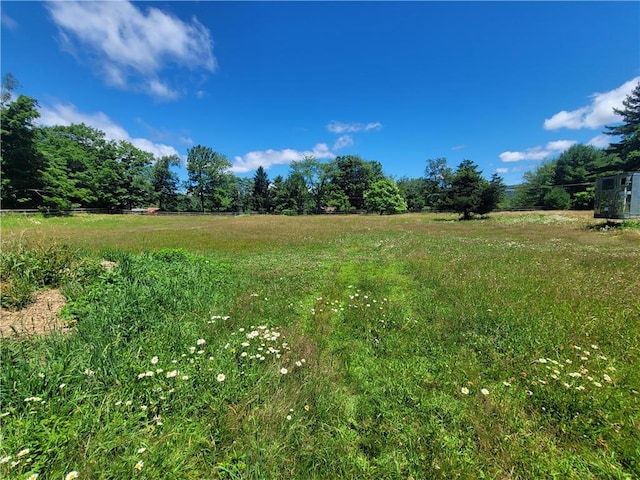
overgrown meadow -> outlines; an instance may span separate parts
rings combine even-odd
[[[278,217],[273,216],[203,217],[138,216],[2,217],[3,302],[24,299],[33,286],[59,285],[69,301],[62,315],[75,325],[71,333],[1,339],[0,478],[162,479],[495,478],[631,479],[640,477],[640,226],[637,222],[614,225],[598,223],[589,214],[563,213],[494,214],[491,218],[466,223],[444,215]],[[113,270],[99,267],[104,259],[115,263]]]

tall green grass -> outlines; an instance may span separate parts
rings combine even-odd
[[[587,229],[590,220],[504,216],[467,224],[439,216],[364,217],[193,219],[188,231],[182,219],[126,219],[109,234],[118,239],[91,254],[117,263],[115,270],[102,271],[69,289],[65,315],[78,321],[73,334],[2,339],[0,459],[0,474],[9,478],[25,478],[38,472],[42,478],[61,478],[75,470],[83,478],[219,478],[634,478],[640,476],[640,318],[638,238],[635,229],[600,231]],[[83,219],[63,219],[65,225],[50,223],[49,237],[67,238],[84,228]],[[39,230],[19,223],[12,231],[37,237]],[[139,248],[141,231],[157,232],[143,241],[154,249]]]

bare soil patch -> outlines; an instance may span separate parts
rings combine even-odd
[[[25,308],[18,310],[11,310],[0,307],[0,337],[7,338],[16,335],[36,335],[47,334],[54,330],[58,330],[65,333],[70,331],[70,325],[59,318],[59,314],[66,303],[66,300],[58,288],[41,291],[35,293],[31,304]]]

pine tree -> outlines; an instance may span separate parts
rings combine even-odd
[[[614,126],[605,126],[606,130],[604,133],[608,135],[621,137],[621,141],[617,143],[612,143],[607,150],[610,153],[616,154],[621,160],[619,168],[623,171],[631,171],[640,170],[640,81],[628,97],[623,102],[624,109],[614,109],[615,113],[622,116],[622,124]]]
[[[252,197],[254,209],[260,213],[268,213],[271,209],[270,195],[269,188],[270,184],[267,173],[262,166],[259,166],[255,173],[254,180],[253,194]]]

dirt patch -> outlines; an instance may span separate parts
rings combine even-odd
[[[54,330],[58,330],[64,333],[70,331],[70,325],[59,318],[59,314],[66,303],[66,300],[59,289],[51,289],[34,293],[33,302],[28,306],[20,310],[10,310],[0,307],[0,337],[6,338],[16,335],[35,335],[48,333]]]

